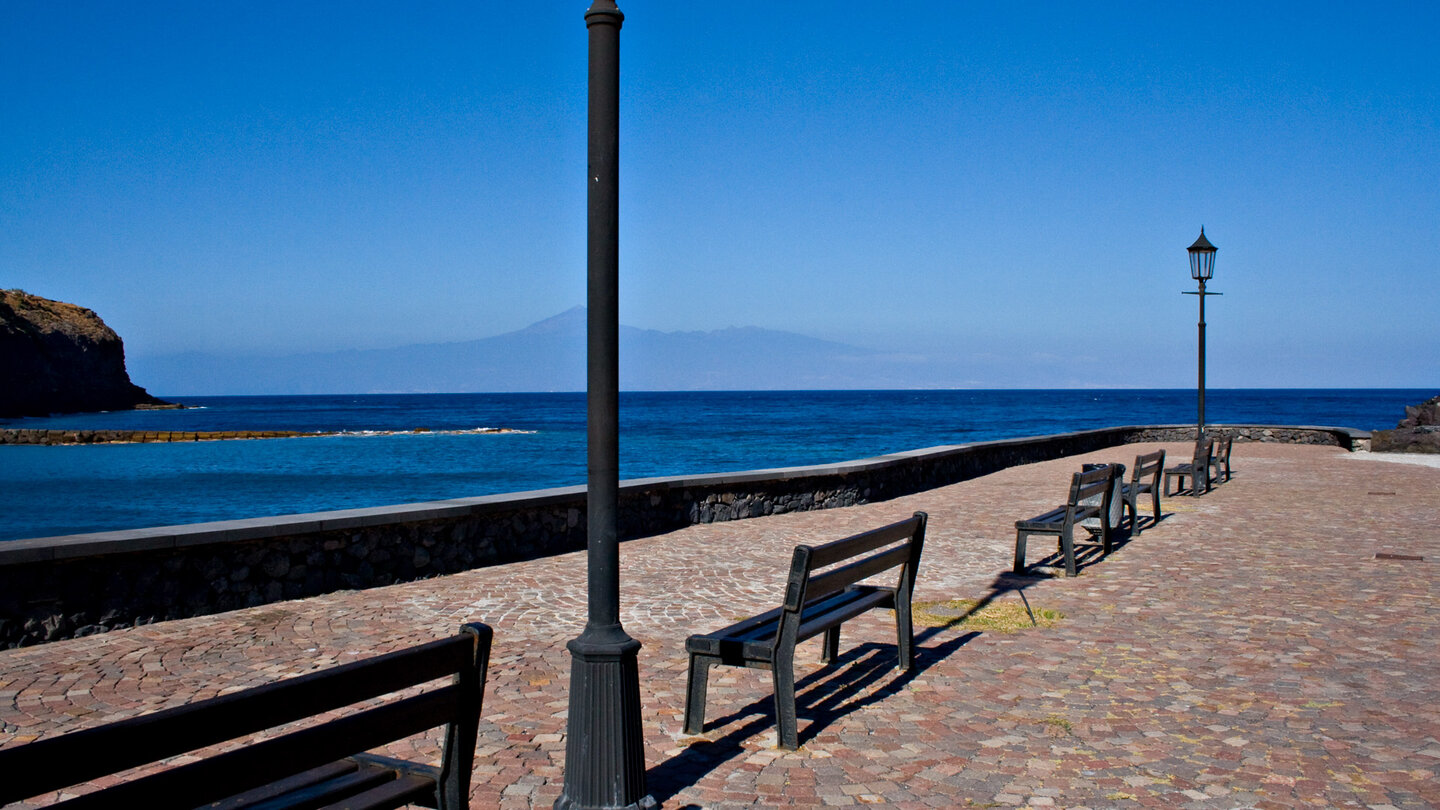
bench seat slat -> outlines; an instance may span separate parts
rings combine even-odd
[[[718,656],[725,660],[771,661],[782,610],[771,610],[756,619],[768,616],[768,621],[758,624],[752,619],[710,634],[691,636],[686,643],[687,651]],[[823,631],[876,607],[893,607],[895,592],[894,588],[871,586],[857,586],[823,600],[808,604],[801,616],[797,642],[806,640]],[[736,633],[735,628],[744,628]]]
[[[206,806],[206,810],[264,810],[264,803],[282,796],[294,795],[298,792],[343,776],[356,772],[360,765],[353,760],[344,759],[304,771],[291,777],[238,794]]]
[[[1066,512],[1066,507],[1061,507],[1029,520],[1016,522],[1016,529],[1057,530],[1063,524]],[[1083,505],[1076,508],[1074,515],[1075,521],[1099,517],[1102,509],[1097,505]]]
[[[770,632],[766,627],[773,625],[783,610],[778,608],[757,615],[710,633],[693,635],[687,640],[687,646],[693,643],[700,643],[710,639],[729,638],[739,638],[752,639],[762,637]]]
[[[775,609],[718,631],[706,634],[690,636],[686,642],[687,652],[719,657],[724,662],[739,665],[744,661],[769,661],[779,625],[780,609]]]
[[[711,656],[733,657],[736,647],[743,647],[746,659],[768,659],[780,626],[780,610],[772,610],[727,628],[685,639],[685,651],[692,653],[705,653]],[[796,641],[802,641],[876,607],[893,607],[895,588],[885,588],[874,585],[858,585],[824,600],[806,603]],[[760,618],[766,618],[762,623],[755,623]],[[727,656],[727,646],[731,653]]]
[[[0,750],[0,771],[18,776],[22,795],[33,796],[305,718],[456,672],[474,647],[472,639],[458,636],[235,693],[38,741],[17,748]]]
[[[797,641],[803,641],[874,608],[894,607],[895,589],[870,586],[859,586],[843,592],[844,600],[813,616],[807,613],[803,615],[797,633]]]
[[[358,750],[365,750],[442,724],[456,713],[461,697],[459,687],[452,685],[270,739],[118,785],[99,793],[87,794],[52,806],[76,810],[143,806],[150,810],[186,810],[214,802],[294,774],[296,770],[313,768]]]
[[[1030,519],[1016,522],[1016,527],[1021,529],[1032,528],[1038,528],[1042,529],[1062,523],[1064,519],[1066,511],[1065,507],[1059,507],[1048,512]]]
[[[320,810],[392,810],[409,804],[416,803],[434,794],[435,781],[416,774],[407,774],[365,792],[322,807]]]
[[[361,766],[351,773],[275,795],[263,800],[239,805],[240,810],[309,810],[333,804],[343,799],[395,780],[397,774],[387,769],[371,766]],[[212,805],[207,805],[205,810],[211,810],[218,806],[230,806],[231,798]],[[252,791],[241,795],[246,796],[259,791]]]

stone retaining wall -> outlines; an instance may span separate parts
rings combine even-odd
[[[361,589],[582,549],[586,539],[584,486],[375,508],[0,542],[0,648],[23,646],[162,620],[207,614],[345,589]],[[1194,426],[1140,426],[937,447],[836,464],[702,476],[654,478],[622,482],[619,527],[623,537],[650,535],[689,525],[879,501],[954,483],[1006,468],[1135,442],[1191,440]],[[1363,449],[1369,434],[1342,428],[1241,426],[1216,426],[1215,434],[1234,433],[1240,441],[1275,441]]]
[[[1351,451],[1370,451],[1371,432],[1346,428],[1303,426],[1212,425],[1207,432],[1217,437],[1234,436],[1238,442],[1276,442],[1294,444],[1329,445],[1338,446]],[[1128,428],[1127,442],[1172,441],[1189,440],[1195,436],[1194,426],[1149,426]]]

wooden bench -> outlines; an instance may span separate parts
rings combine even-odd
[[[1197,441],[1192,462],[1181,463],[1164,471],[1164,495],[1177,494],[1184,486],[1186,479],[1190,480],[1191,495],[1197,497],[1208,492],[1211,485],[1210,468],[1214,450],[1214,437],[1205,436]],[[1176,482],[1176,489],[1172,494],[1171,487],[1172,481]]]
[[[450,638],[198,702],[0,750],[0,805],[99,779],[104,787],[50,806],[60,808],[210,808],[219,809],[320,807],[342,802],[345,808],[397,808],[411,803],[442,810],[466,809],[492,634],[488,625],[472,623]],[[442,762],[438,768],[361,752],[443,725],[446,729]],[[202,750],[362,702],[373,704],[368,708],[217,752]],[[192,752],[180,765],[115,783],[115,774]],[[453,675],[453,682],[373,706],[374,698]]]
[[[1234,435],[1228,435],[1222,440],[1217,440],[1213,454],[1210,461],[1210,479],[1212,484],[1219,482],[1228,482],[1231,477],[1230,459],[1234,439]]]
[[[795,548],[782,606],[714,632],[690,636],[685,645],[690,657],[685,724],[686,734],[702,734],[709,672],[715,664],[771,670],[780,746],[793,751],[798,745],[794,665],[795,645],[824,632],[821,661],[831,664],[838,654],[841,623],[872,609],[894,609],[897,628],[898,667],[909,670],[913,663],[913,640],[911,618],[911,596],[923,544],[927,515],[918,511],[910,519],[819,546],[800,545]],[[869,577],[898,569],[895,587],[860,583]]]
[[[1017,574],[1024,574],[1027,539],[1032,534],[1056,535],[1068,576],[1076,576],[1077,570],[1074,549],[1074,527],[1082,521],[1091,518],[1100,518],[1100,534],[1103,553],[1109,554],[1112,541],[1109,523],[1106,517],[1115,483],[1115,470],[1107,466],[1073,474],[1066,504],[1030,519],[1016,522],[1016,545],[1013,571]]]
[[[1137,455],[1130,482],[1122,484],[1122,495],[1130,516],[1129,528],[1132,533],[1139,534],[1138,513],[1138,498],[1141,494],[1150,493],[1152,501],[1152,515],[1151,526],[1158,522],[1161,516],[1161,505],[1160,501],[1161,485],[1160,477],[1164,466],[1165,452],[1163,449],[1149,454]]]

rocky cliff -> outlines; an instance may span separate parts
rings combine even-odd
[[[1401,452],[1440,453],[1440,395],[1417,405],[1406,407],[1406,418],[1399,422],[1395,430],[1373,431],[1371,449],[1378,452]]]
[[[167,405],[131,382],[126,370],[122,340],[91,309],[38,297],[19,290],[0,290],[0,417],[37,416],[58,413],[116,410]]]

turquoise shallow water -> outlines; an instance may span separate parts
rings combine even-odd
[[[41,447],[0,445],[0,540],[403,503],[585,483],[585,396],[579,393],[248,397],[174,397],[196,408],[178,411],[139,411],[0,421],[6,427],[73,429],[351,431],[332,437],[192,443]],[[1194,422],[1194,390],[1055,391],[628,392],[621,395],[621,473],[624,478],[706,473],[833,462],[931,446],[1131,424]],[[1405,407],[1435,395],[1427,390],[1346,389],[1338,390],[1213,390],[1206,393],[1209,422],[1329,425],[1370,429],[1394,427]],[[481,427],[511,427],[525,433],[367,435],[364,431],[467,430]]]

